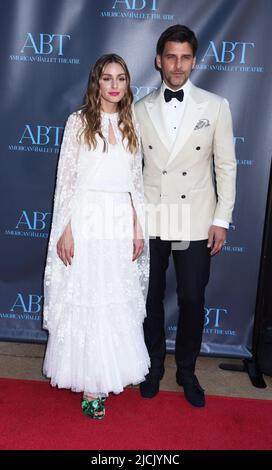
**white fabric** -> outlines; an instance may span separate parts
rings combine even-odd
[[[100,138],[97,149],[91,153],[87,146],[82,146],[80,153],[80,158],[82,170],[79,175],[78,187],[82,190],[95,190],[119,192],[130,192],[131,186],[131,171],[134,156],[129,151],[128,153],[117,137],[117,144],[113,145],[108,143],[108,151],[103,153],[103,143]],[[102,129],[103,135],[108,134],[108,128],[111,124],[115,134],[118,134],[118,113],[110,114],[102,113]],[[92,160],[90,169],[90,159]]]
[[[142,325],[145,314],[145,298],[149,273],[148,244],[146,239],[144,251],[138,261],[132,263],[133,243],[133,221],[131,199],[143,229],[144,222],[142,167],[142,157],[140,149],[135,156],[125,150],[126,142],[122,143],[122,135],[118,127],[118,115],[102,115],[102,132],[108,142],[109,119],[118,143],[108,146],[108,152],[103,152],[103,142],[99,137],[96,150],[89,150],[81,135],[82,123],[80,113],[74,113],[69,117],[65,129],[59,162],[52,223],[44,283],[44,328],[50,330],[43,371],[51,380],[51,384],[81,392],[106,395],[110,392],[120,393],[126,385],[143,381],[150,365],[149,358],[144,342]],[[58,257],[56,251],[57,241],[70,220],[75,246],[75,253],[71,266],[66,267]]]

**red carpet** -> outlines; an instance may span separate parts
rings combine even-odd
[[[141,449],[157,450],[174,449],[178,450],[233,449],[258,449],[267,450],[272,449],[272,401],[208,396],[206,408],[196,409],[188,404],[181,393],[169,392],[161,392],[151,400],[142,399],[137,389],[127,389],[123,394],[110,397],[107,401],[107,414],[104,421],[93,421],[82,415],[80,407],[80,395],[66,390],[54,389],[44,382],[9,379],[0,379],[0,402],[1,406],[0,449],[95,449],[100,450]]]

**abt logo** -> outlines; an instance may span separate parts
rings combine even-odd
[[[24,296],[23,294],[19,293],[18,294],[14,303],[11,309],[12,312],[21,313],[36,314],[40,312],[41,310],[41,304],[42,296],[40,295],[31,294]]]
[[[46,145],[50,143],[52,146],[59,147],[62,133],[63,127],[51,126],[45,126],[41,125],[33,126],[27,124],[24,129],[23,133],[19,141],[20,144],[30,143],[33,145]]]
[[[235,149],[238,143],[243,143],[244,145],[245,141],[245,137],[240,136],[242,137],[235,136],[237,137],[234,137],[234,143]]]
[[[38,37],[34,37],[31,33],[27,33],[27,35],[23,46],[20,52],[25,54],[27,52],[31,52],[31,54],[46,55],[55,54],[59,56],[63,56],[63,51],[64,43],[66,44],[71,39],[71,35],[54,34],[40,33]]]
[[[223,41],[217,46],[214,41],[210,41],[209,45],[201,61],[202,62],[206,61],[208,57],[214,58],[216,63],[231,63],[235,62],[241,64],[246,64],[246,57],[249,53],[256,45],[252,42],[237,42]]]
[[[46,225],[48,221],[48,216],[52,214],[49,212],[43,213],[45,212],[40,212],[36,211],[32,212],[31,216],[30,217],[26,210],[23,210],[16,226],[16,229],[26,229],[31,230],[42,231],[46,229]]]
[[[111,0],[111,6],[110,11],[106,11],[100,10],[100,17],[117,18],[124,18],[136,20],[159,20],[174,21],[174,15],[162,13],[158,12],[158,4],[159,0]],[[171,2],[169,2],[163,2],[167,4]],[[107,0],[107,3],[110,2],[110,0]]]
[[[156,11],[157,9],[157,0],[115,0],[112,9],[116,9],[120,6],[122,6],[128,10],[142,10],[146,8],[147,7],[149,7],[151,11]]]
[[[156,90],[156,87],[142,86],[134,86],[136,85],[132,86],[131,87],[135,101],[137,101],[150,93],[155,90]]]
[[[112,8],[117,8],[115,7],[120,5],[124,6],[127,10],[142,10],[147,7],[147,6],[152,8],[149,9],[152,11],[156,11],[157,9],[157,0],[115,0],[115,1]]]
[[[228,315],[228,313],[227,309],[221,308],[205,308],[205,320],[204,327],[208,326],[212,328],[216,328],[220,327],[220,321],[221,323],[223,315]]]

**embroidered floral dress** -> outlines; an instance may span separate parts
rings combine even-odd
[[[140,383],[148,372],[150,361],[144,341],[142,324],[146,314],[145,305],[149,271],[148,244],[146,239],[144,251],[138,260],[133,262],[133,219],[132,202],[144,232],[143,184],[142,179],[142,158],[140,149],[135,156],[126,149],[126,141],[122,142],[122,135],[118,126],[118,114],[101,113],[101,130],[107,142],[107,151],[103,153],[103,141],[98,135],[96,149],[90,150],[83,140],[81,114],[77,112],[70,115],[65,128],[58,169],[53,216],[44,281],[44,328],[48,329],[49,335],[43,369],[45,375],[51,378],[51,385],[86,393],[106,395],[110,392],[120,393],[126,385]],[[56,249],[57,242],[69,222],[71,222],[74,245],[74,256],[71,265],[65,266],[58,256]],[[116,142],[113,146],[108,141],[110,124],[113,130]]]

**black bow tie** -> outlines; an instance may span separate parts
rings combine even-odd
[[[167,88],[166,88],[164,92],[164,96],[165,102],[167,102],[171,101],[172,98],[175,98],[181,102],[183,101],[184,96],[184,92],[182,89],[178,91],[175,91],[175,92]]]

